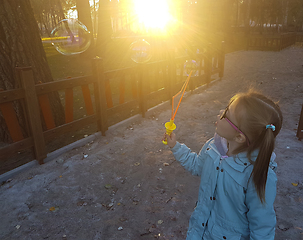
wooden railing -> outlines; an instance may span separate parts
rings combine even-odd
[[[301,42],[302,44],[303,40],[303,33],[301,32],[299,33],[297,33],[296,36],[296,42]]]
[[[276,34],[261,34],[263,35],[257,34],[251,34],[248,39],[247,50],[252,50],[273,51],[279,51],[296,43],[296,33],[283,33],[278,35]]]
[[[102,58],[95,58],[92,62],[92,75],[61,80],[53,82],[35,84],[31,67],[17,68],[18,75],[21,83],[21,88],[13,90],[0,91],[0,109],[12,141],[0,149],[0,171],[2,162],[15,160],[10,158],[14,153],[27,149],[33,149],[34,157],[26,161],[38,160],[41,165],[47,155],[46,144],[68,132],[73,132],[85,126],[93,123],[97,125],[97,130],[104,135],[110,125],[108,119],[112,116],[126,109],[133,109],[138,108],[143,117],[148,109],[160,103],[169,100],[179,89],[187,77],[184,73],[184,63],[188,56],[180,57],[175,57],[172,51],[166,60],[137,65],[133,67],[108,71],[104,71]],[[211,82],[212,75],[219,74],[220,79],[224,73],[224,42],[222,48],[214,51],[210,45],[206,52],[197,54],[195,59],[199,65],[198,70],[198,75],[191,78],[191,83],[187,89],[191,91],[197,87]],[[65,101],[65,124],[56,127],[48,94],[64,90]],[[73,113],[73,88],[81,86],[87,116],[75,120]],[[20,126],[14,103],[18,102],[22,106],[28,133],[26,137]]]

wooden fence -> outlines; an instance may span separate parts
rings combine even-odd
[[[273,51],[279,51],[292,45],[296,43],[296,39],[297,37],[296,33],[290,32],[292,33],[283,33],[278,35],[272,34],[262,34],[264,35],[256,34],[252,34],[248,37],[247,50],[252,50]]]
[[[296,33],[296,42],[301,42],[302,44],[303,40],[303,34],[301,31],[300,33]]]
[[[12,141],[0,149],[0,164],[5,161],[6,165],[17,160],[9,158],[15,153],[27,149],[32,149],[34,157],[21,164],[37,159],[41,165],[47,155],[46,144],[68,132],[73,132],[89,124],[96,123],[98,132],[99,130],[104,136],[109,126],[108,118],[126,109],[138,108],[144,118],[147,109],[160,103],[164,100],[169,100],[181,87],[187,77],[184,73],[184,63],[188,56],[176,57],[170,51],[168,59],[127,68],[108,71],[103,71],[103,61],[100,57],[92,60],[93,75],[60,80],[53,82],[35,84],[31,67],[17,68],[22,88],[12,90],[0,91],[0,111],[6,123]],[[210,44],[206,52],[197,54],[195,59],[198,64],[198,75],[191,78],[190,84],[187,90],[193,90],[198,86],[210,83],[212,75],[219,74],[220,79],[223,75],[225,58],[224,45],[222,41],[222,49],[213,50]],[[65,91],[65,124],[56,127],[48,94],[60,91]],[[73,114],[73,88],[81,86],[87,116],[75,120]],[[28,133],[27,138],[20,127],[16,112],[16,101],[23,107]],[[3,165],[0,165],[0,169],[3,174]],[[158,96],[162,96],[161,100],[157,102]],[[47,126],[44,131],[42,125]],[[5,171],[11,170],[6,167]]]

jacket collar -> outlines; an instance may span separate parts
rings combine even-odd
[[[252,164],[247,157],[247,153],[246,152],[242,152],[236,155],[230,156],[231,157],[225,156],[224,157],[225,152],[223,151],[222,150],[221,146],[222,140],[217,140],[219,139],[215,134],[215,136],[212,140],[212,147],[216,153],[212,154],[217,154],[221,156],[221,158],[225,159],[226,163],[231,167],[236,170],[240,172],[243,172],[247,167],[251,166],[256,159],[258,155],[259,151],[258,149],[253,151],[251,155],[251,158]],[[273,151],[270,161],[269,167],[274,171],[276,170],[277,165],[275,161],[276,155]]]

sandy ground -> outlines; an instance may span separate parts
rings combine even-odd
[[[164,124],[170,118],[170,107],[166,106],[164,110],[157,110],[144,119],[138,120],[109,131],[106,137],[100,137],[84,146],[65,153],[54,160],[43,165],[34,167],[15,176],[0,187],[0,239],[70,239],[74,240],[99,239],[105,240],[170,239],[185,239],[189,219],[197,199],[199,178],[192,176],[177,163],[168,147],[163,145],[160,141],[164,131]],[[278,186],[275,207],[277,217],[276,240],[303,240],[303,179],[302,174],[303,142],[295,138],[303,99],[303,48],[291,47],[278,52],[244,51],[227,54],[224,79],[214,82],[210,87],[201,89],[184,99],[176,117],[177,128],[175,132],[179,141],[184,143],[194,151],[199,151],[206,140],[213,136],[215,128],[214,123],[219,110],[225,107],[230,97],[239,91],[245,91],[251,85],[279,101],[285,118],[283,128],[277,139],[276,149],[278,168]]]

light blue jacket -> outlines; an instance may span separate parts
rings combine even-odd
[[[261,203],[255,189],[251,176],[253,166],[248,160],[245,152],[232,157],[222,158],[212,138],[204,145],[199,154],[194,153],[184,144],[177,143],[172,150],[175,157],[181,164],[186,169],[194,175],[201,176],[198,200],[197,205],[190,219],[187,240],[210,240],[214,239],[243,240],[273,240],[275,235],[276,216],[273,205],[276,194],[276,185],[277,179],[274,171],[276,167],[276,163],[274,162],[275,154],[273,153],[268,174],[265,193],[266,204]],[[258,151],[254,151],[251,157],[253,161],[256,159]]]

